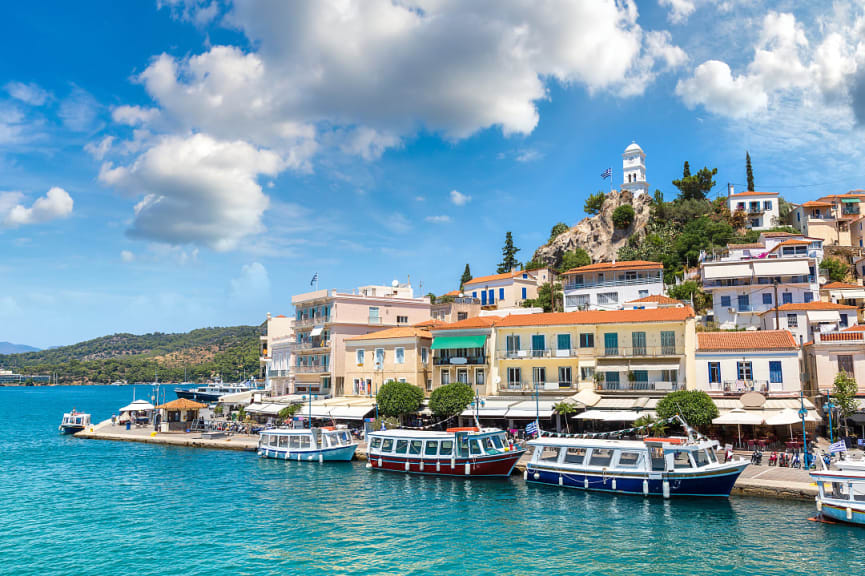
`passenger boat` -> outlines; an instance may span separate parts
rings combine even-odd
[[[255,385],[255,380],[250,380],[242,383],[232,384],[223,383],[220,381],[216,381],[203,386],[191,388],[180,388],[174,389],[177,397],[206,403],[217,402],[221,396],[231,394],[242,392],[246,392],[258,389]]]
[[[432,431],[399,429],[371,432],[369,438],[368,468],[421,474],[476,477],[509,476],[518,460],[525,453],[524,449],[512,446],[502,430],[495,428],[464,427],[460,428],[450,428],[445,431]]]
[[[62,421],[58,428],[61,434],[73,434],[83,430],[91,425],[91,419],[89,414],[78,412],[74,409],[69,413],[64,413]]]
[[[258,455],[265,458],[304,461],[351,461],[358,446],[348,429],[344,427],[338,427],[304,428],[300,429],[286,428],[275,428],[261,431],[258,447]]]
[[[809,476],[817,483],[818,493],[815,499],[818,512],[818,517],[865,526],[865,472],[861,471],[847,470],[836,471],[832,470],[812,471]]]
[[[525,474],[526,481],[581,489],[650,496],[693,496],[728,497],[735,482],[749,462],[740,457],[725,463],[719,461],[716,451],[719,446],[717,441],[683,437],[661,438],[647,438],[639,441],[575,438],[542,437],[528,442],[535,448]]]

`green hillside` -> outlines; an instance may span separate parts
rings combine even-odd
[[[139,335],[124,333],[110,335],[67,346],[35,352],[0,355],[0,367],[26,374],[46,374],[57,373],[59,384],[107,383],[119,380],[131,382],[152,382],[158,368],[159,381],[183,381],[185,369],[189,381],[204,382],[219,373],[227,381],[240,379],[243,373],[257,375],[259,367],[259,338],[263,328],[256,326],[233,326],[196,329],[187,333],[154,333]]]

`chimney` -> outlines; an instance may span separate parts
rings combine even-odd
[[[728,197],[732,196],[734,193],[734,187],[732,183],[728,183],[727,185],[728,191]]]

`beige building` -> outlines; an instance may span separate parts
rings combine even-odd
[[[272,360],[272,348],[274,340],[289,337],[293,330],[293,318],[286,317],[285,315],[272,316],[269,312],[266,317],[265,328],[265,334],[260,337],[260,370],[259,377],[267,381],[268,375],[267,371],[268,365]]]
[[[855,306],[857,313],[858,323],[865,323],[865,286],[843,282],[829,282],[820,287],[820,295],[822,301],[851,306]]]
[[[345,338],[345,396],[375,396],[383,383],[390,381],[408,382],[429,391],[432,386],[432,357],[431,353],[432,335],[427,329],[414,327],[398,327]]]
[[[346,395],[352,389],[345,386],[345,340],[350,337],[366,334],[389,327],[407,327],[430,320],[430,301],[428,297],[415,298],[410,285],[396,284],[392,286],[363,286],[349,293],[328,289],[292,296],[292,303],[295,307],[294,344],[294,360],[291,370],[294,376],[294,393],[307,393],[338,396]]]
[[[480,395],[491,394],[495,386],[493,381],[497,375],[493,373],[492,353],[495,349],[495,334],[492,327],[499,318],[498,316],[471,318],[445,325],[438,325],[431,328],[433,339],[432,347],[434,368],[433,381],[429,391],[452,382],[462,382],[472,385]]]
[[[858,385],[858,396],[865,396],[865,333],[862,326],[857,326],[846,331],[822,334],[815,334],[813,341],[807,343],[803,346],[806,389],[806,393],[812,397],[824,394],[833,388],[835,378],[839,372],[843,371],[854,377]]]
[[[549,269],[519,271],[515,270],[507,273],[478,277],[464,284],[463,289],[463,295],[479,299],[482,307],[487,308],[501,309],[521,307],[525,300],[538,298],[538,287],[551,281],[553,275]]]
[[[442,296],[436,303],[431,305],[431,315],[432,319],[442,322],[449,323],[476,317],[480,315],[481,309],[481,304],[479,299],[459,293],[459,291],[452,291]]]
[[[808,236],[822,239],[828,245],[849,246],[861,248],[865,246],[865,230],[863,214],[860,204],[865,201],[865,191],[855,190],[844,194],[829,195],[815,200],[806,202],[796,207],[790,215],[791,224]]]

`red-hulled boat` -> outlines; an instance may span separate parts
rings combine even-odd
[[[509,476],[525,450],[509,444],[505,432],[496,428],[485,428],[467,427],[463,428],[450,428],[443,432],[439,431],[412,430],[400,429],[372,432],[368,438],[368,468],[422,474],[477,477],[488,476]]]

